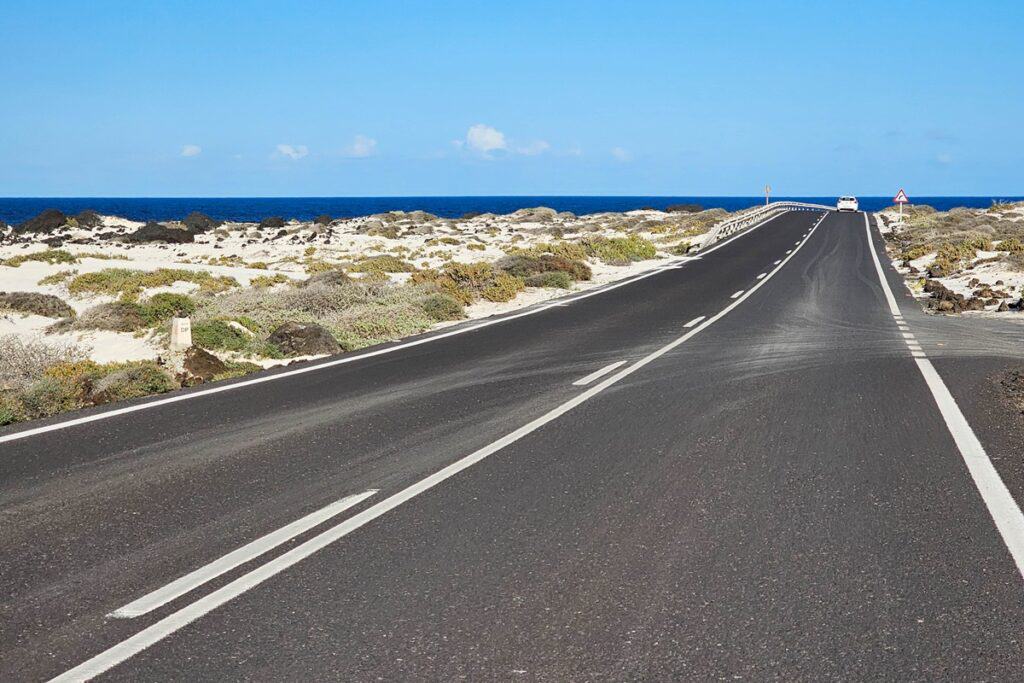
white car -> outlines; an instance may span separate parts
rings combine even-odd
[[[852,196],[843,196],[838,199],[836,207],[837,211],[851,211],[855,212],[859,210],[859,204],[857,198]]]

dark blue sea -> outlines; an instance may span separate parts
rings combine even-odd
[[[0,220],[16,225],[48,208],[57,208],[70,215],[89,208],[103,215],[114,215],[136,220],[172,220],[184,218],[191,211],[198,211],[220,220],[255,221],[271,216],[308,220],[324,213],[334,217],[350,217],[396,210],[423,210],[443,217],[457,217],[469,212],[509,213],[520,208],[542,206],[580,214],[610,211],[625,211],[649,207],[662,209],[673,204],[697,203],[706,208],[721,208],[732,211],[763,203],[763,197],[625,196],[453,196],[449,197],[311,197],[289,198],[0,198]],[[1021,201],[1023,197],[991,197],[985,196],[947,197],[911,197],[914,204],[929,204],[940,211],[959,206],[984,208],[996,201]],[[865,210],[878,210],[891,204],[890,197],[860,197],[860,207]],[[836,197],[778,197],[774,198],[835,205]]]

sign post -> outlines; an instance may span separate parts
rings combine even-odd
[[[771,186],[767,184],[765,186],[766,203],[766,207],[770,202],[770,200]]]
[[[909,199],[906,194],[904,190],[901,188],[896,195],[893,200],[899,207],[899,211],[900,221],[902,224],[903,205],[909,203]]]

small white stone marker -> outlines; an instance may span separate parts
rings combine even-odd
[[[170,343],[169,345],[171,352],[184,351],[192,346],[191,324],[189,318],[180,318],[174,317],[171,321]]]

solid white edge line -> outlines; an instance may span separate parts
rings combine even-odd
[[[1006,486],[948,388],[924,353],[913,352],[913,358],[934,398],[939,410],[981,497],[1020,574],[1024,577],[1024,515]],[[886,278],[872,238],[870,220],[865,212],[865,226],[869,249],[891,313],[897,314],[899,309],[892,291]]]
[[[751,296],[785,266],[791,255],[747,292],[697,327],[569,400],[494,442],[466,456],[314,537],[164,618],[51,680],[55,682],[85,681],[101,674],[224,604],[389,511],[437,485],[554,420],[682,344],[726,315]],[[811,230],[811,235],[828,215],[826,211]],[[809,234],[796,251],[809,239]]]
[[[706,318],[702,315],[695,318],[683,325],[684,328],[691,328]]]
[[[572,383],[575,386],[584,386],[591,383],[595,380],[623,365],[628,362],[624,360],[620,361],[614,362],[596,371],[591,373]]]
[[[491,318],[453,330],[430,335],[423,338],[401,343],[382,349],[349,355],[295,369],[175,395],[39,427],[27,429],[0,436],[0,443],[19,440],[46,433],[174,403],[203,397],[324,369],[402,350],[535,314],[607,292],[664,272],[664,265],[657,265],[639,275],[593,289],[578,295],[571,295],[563,299],[516,313]],[[784,211],[768,218],[719,242],[696,257],[679,257],[695,260],[713,252],[749,234],[789,212]]]
[[[219,558],[116,610],[107,616],[115,618],[134,618],[147,613],[185,594],[240,565],[246,563],[360,503],[376,494],[378,490],[374,489],[343,498],[328,505],[232,551]]]

